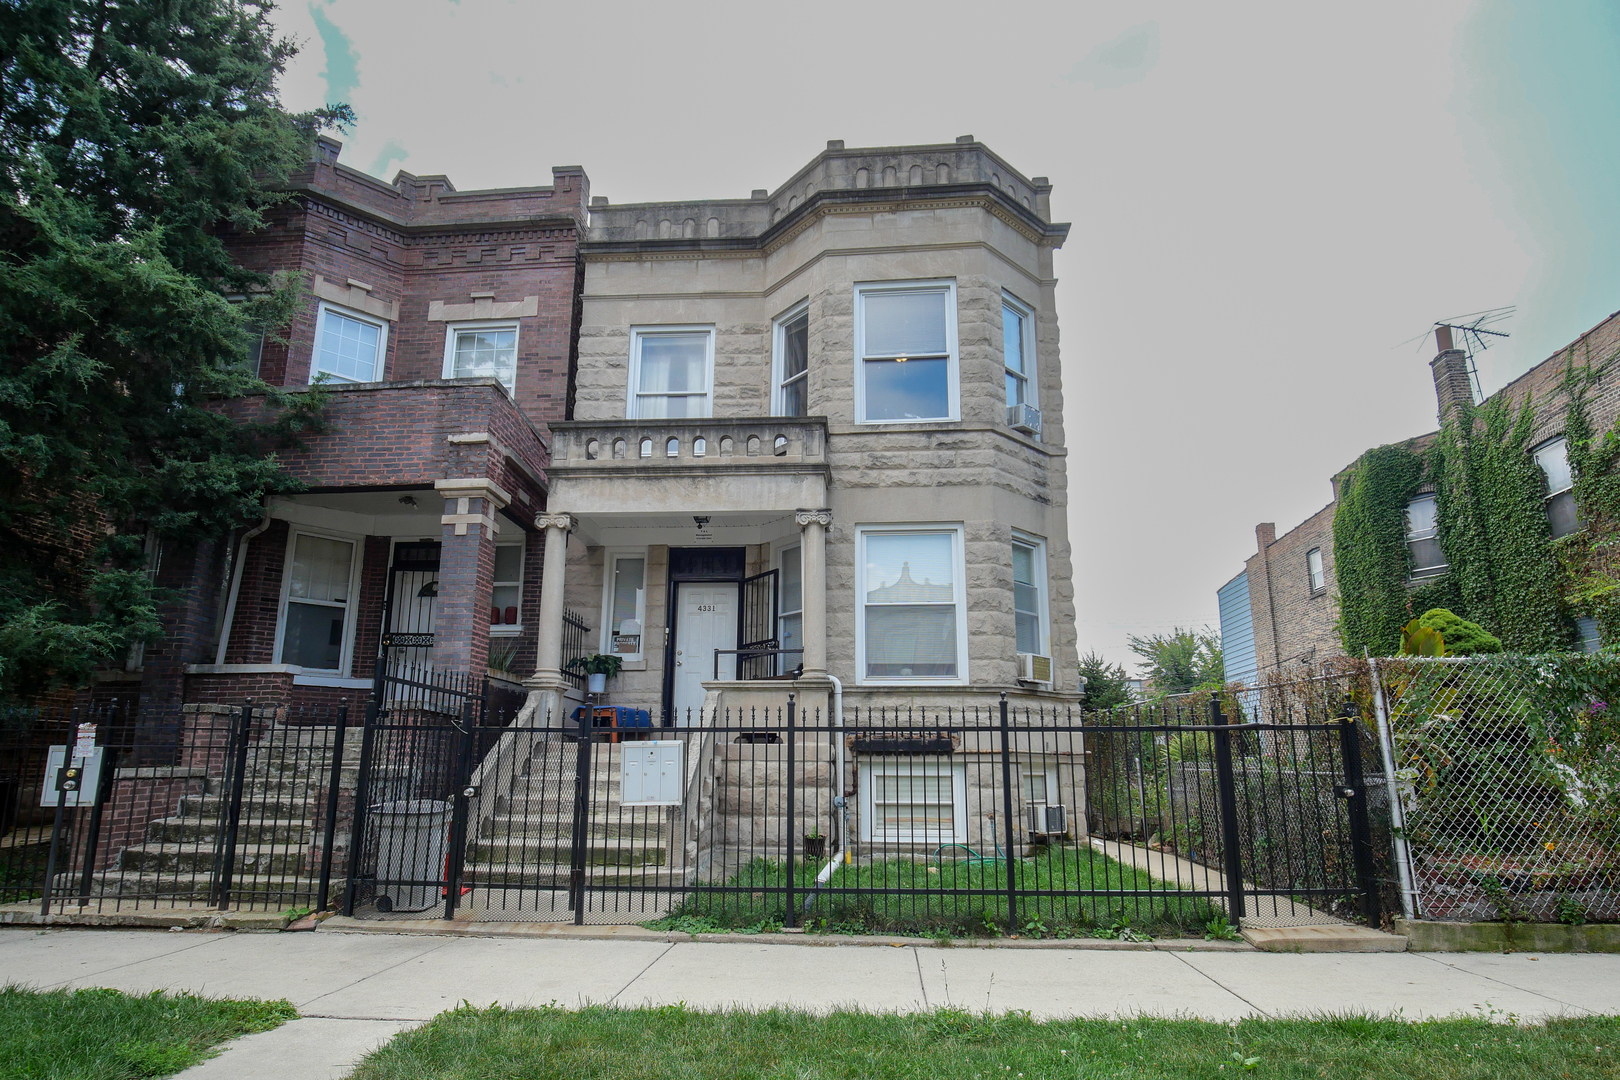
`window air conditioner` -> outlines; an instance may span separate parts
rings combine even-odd
[[[1041,414],[1040,410],[1030,405],[1022,403],[1008,407],[1008,424],[1015,429],[1034,435],[1039,435],[1041,431]]]
[[[1037,835],[1060,835],[1067,832],[1066,807],[1061,804],[1032,803],[1027,806],[1029,833]]]
[[[1018,681],[1048,683],[1052,683],[1052,659],[1047,656],[1029,653],[1017,653]]]

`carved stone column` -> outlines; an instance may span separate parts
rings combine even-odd
[[[544,550],[536,654],[536,670],[528,683],[532,688],[562,691],[567,684],[561,670],[563,634],[564,597],[566,578],[568,534],[574,523],[572,516],[565,513],[543,513],[536,516],[535,525],[544,533]]]
[[[825,534],[832,521],[831,509],[799,509],[794,516],[801,529],[802,599],[803,674],[807,678],[827,675],[827,644]]]
[[[499,527],[495,515],[510,502],[510,496],[492,480],[480,477],[437,480],[435,486],[444,501],[438,598],[435,602],[433,664],[441,671],[465,672],[481,679],[487,667],[495,543]]]

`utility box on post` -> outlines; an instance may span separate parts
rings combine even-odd
[[[104,754],[103,747],[81,743],[72,746],[58,745],[49,747],[40,803],[41,807],[65,807],[94,806],[97,797]]]
[[[684,743],[678,739],[621,744],[621,777],[620,800],[622,806],[680,806],[683,802],[684,772]]]

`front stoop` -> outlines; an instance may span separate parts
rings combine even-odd
[[[1270,952],[1323,953],[1360,953],[1405,952],[1408,938],[1360,926],[1340,924],[1287,927],[1244,927],[1241,932],[1243,939],[1257,949]]]

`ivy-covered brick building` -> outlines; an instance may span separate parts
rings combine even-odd
[[[1620,640],[1620,478],[1614,467],[1620,455],[1620,316],[1619,311],[1481,402],[1475,395],[1466,351],[1455,347],[1449,328],[1437,328],[1433,374],[1440,428],[1397,444],[1372,448],[1331,478],[1332,498],[1324,508],[1279,537],[1272,522],[1256,526],[1257,550],[1239,574],[1220,588],[1223,645],[1227,654],[1254,657],[1231,677],[1252,682],[1278,670],[1316,665],[1336,655],[1388,654],[1398,649],[1401,625],[1432,607],[1445,607],[1488,628],[1513,652],[1593,649]]]

